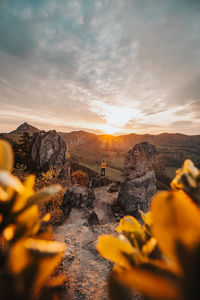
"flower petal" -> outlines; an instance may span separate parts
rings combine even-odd
[[[98,240],[97,249],[101,256],[121,266],[129,266],[129,264],[128,259],[124,256],[127,255],[133,255],[134,251],[134,250],[130,243],[128,242],[122,241],[115,237],[114,237],[107,235],[102,235],[104,236],[100,236]]]
[[[11,171],[13,166],[13,160],[14,162],[13,156],[13,152],[11,146],[8,142],[4,140],[0,140],[0,170],[2,170]]]
[[[153,222],[153,233],[156,238],[158,242],[158,245],[162,252],[171,260],[178,263],[177,250],[177,242],[182,244],[186,247],[193,248],[195,244],[199,242],[200,238],[200,210],[197,205],[193,202],[189,196],[182,191],[171,191],[173,192],[164,191],[156,194],[153,199],[151,207]]]
[[[142,231],[142,227],[139,223],[134,217],[130,216],[127,216],[123,217],[120,221],[120,223],[118,227],[117,225],[116,231],[119,232],[129,232],[134,233],[132,232],[137,231],[141,232]]]
[[[134,268],[129,269],[124,271],[120,268],[116,266],[114,269],[118,278],[120,280],[125,284],[137,290],[143,294],[143,295],[155,300],[178,300],[182,299],[180,294],[179,287],[175,281],[174,283],[174,277],[173,279],[163,275],[154,273],[150,271]]]
[[[23,185],[18,178],[9,173],[8,171],[3,170],[1,171],[0,172],[0,185],[4,185],[12,188],[16,191],[20,193],[22,193],[24,191],[24,187]]]

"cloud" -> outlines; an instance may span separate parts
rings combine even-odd
[[[98,129],[102,124],[117,122],[114,117],[110,118],[113,113],[121,109],[121,130],[145,130],[150,131],[167,129],[173,131],[177,123],[177,130],[187,130],[176,122],[184,122],[188,122],[192,120],[198,124],[200,100],[199,78],[200,42],[200,6],[199,1],[179,0],[159,1],[155,0],[84,0],[40,0],[31,1],[19,0],[14,1],[9,0],[1,3],[0,16],[0,85],[1,91],[0,104],[4,111],[9,111],[12,107],[16,113],[20,113],[22,119],[26,117],[25,111],[35,116],[35,121],[41,122],[42,118],[51,119],[50,125],[55,128],[68,123],[70,128],[74,126],[84,127],[86,125]],[[197,131],[192,124],[192,130]],[[0,117],[4,115],[0,111]],[[1,121],[2,126],[5,121]]]

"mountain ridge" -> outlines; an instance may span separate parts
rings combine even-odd
[[[118,177],[116,179],[122,178],[123,163],[126,153],[137,144],[143,142],[148,142],[153,144],[157,148],[158,154],[157,167],[169,177],[171,178],[175,175],[175,170],[181,166],[184,160],[188,158],[192,160],[198,168],[200,165],[200,135],[187,135],[179,133],[169,133],[165,132],[157,135],[132,133],[127,135],[111,136],[113,135],[98,135],[81,130],[66,132],[57,132],[64,139],[70,151],[72,160],[79,163],[92,170],[99,171],[101,161],[105,160],[108,166],[107,171],[109,175]],[[0,134],[0,138],[8,139],[11,143],[11,144],[16,143],[24,131],[29,132],[31,136],[36,132],[40,132],[39,129],[27,123],[23,123],[15,130],[7,134]]]

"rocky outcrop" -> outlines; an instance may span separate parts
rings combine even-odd
[[[119,181],[114,181],[110,186],[108,190],[109,193],[114,193],[119,191],[121,186],[121,182]]]
[[[19,126],[17,127],[16,131],[20,132],[24,132],[22,133],[27,132],[32,133],[32,134],[36,132],[37,132],[41,131],[35,127],[31,125],[26,122],[23,123]]]
[[[39,132],[41,131],[37,128],[33,126],[26,122],[25,122],[23,123],[19,126],[14,131],[10,132],[10,134],[21,135],[25,132],[26,132],[30,133],[28,134],[32,136],[34,133]]]
[[[90,187],[95,188],[100,187],[107,186],[113,182],[109,177],[103,176],[98,175],[98,176],[95,177],[97,178],[93,178],[90,183]]]
[[[124,166],[125,180],[122,184],[117,200],[117,204],[121,207],[125,214],[129,214],[139,218],[139,210],[146,212],[149,208],[150,200],[153,195],[156,191],[156,181],[154,169],[154,165],[156,157],[156,148],[151,144],[146,142],[135,145],[127,154],[125,158]]]
[[[55,130],[50,130],[52,131],[35,133],[34,136],[34,140],[32,148],[31,156],[32,160],[35,164],[35,168],[42,170],[49,169],[50,167],[63,168],[61,167],[65,164],[66,156],[66,145],[64,141],[58,134]]]
[[[67,217],[67,223],[73,223],[75,218],[79,220],[78,224],[85,224],[90,225],[99,224],[99,221],[97,216],[94,210],[94,199],[95,199],[93,190],[89,188],[81,186],[82,185],[76,184],[66,189],[63,199],[63,200],[61,208],[63,212]]]
[[[94,196],[93,190],[89,188],[84,187],[78,184],[76,184],[66,189],[66,191],[64,195],[62,206],[62,209],[64,209],[68,211],[72,209],[73,208],[78,208],[86,210],[93,208]]]
[[[155,162],[156,154],[156,150],[155,146],[147,142],[143,142],[134,146],[133,149],[129,150],[127,154],[126,155],[124,163],[124,171],[126,179],[127,180],[131,180],[140,177],[144,175],[149,171],[152,170]]]

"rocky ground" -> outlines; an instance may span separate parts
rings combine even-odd
[[[69,216],[63,225],[54,228],[54,236],[56,240],[64,242],[68,245],[62,262],[63,273],[67,275],[69,283],[69,290],[72,300],[82,300],[86,299],[91,300],[95,299],[108,300],[108,294],[106,282],[108,274],[112,267],[112,264],[101,257],[96,250],[97,241],[99,236],[103,234],[115,234],[116,223],[114,214],[111,208],[119,192],[111,193],[108,192],[109,185],[104,187],[99,187],[94,189],[95,200],[94,201],[94,210],[98,217],[100,225],[88,225],[85,219],[85,212],[77,208],[73,208]]]
[[[96,250],[97,241],[99,236],[103,234],[108,234],[115,235],[115,228],[120,217],[124,214],[130,214],[139,219],[139,208],[146,212],[149,208],[151,197],[156,191],[156,180],[154,170],[154,164],[156,156],[156,148],[152,145],[148,143],[141,143],[132,148],[126,155],[124,164],[125,174],[125,180],[122,184],[118,182],[113,182],[107,177],[98,176],[86,187],[76,184],[66,189],[62,202],[61,208],[66,220],[64,224],[54,230],[55,239],[67,243],[67,248],[63,260],[63,272],[69,277],[69,291],[73,300],[91,300],[95,299],[108,300],[108,292],[106,283],[108,275],[113,265],[99,256]],[[142,299],[137,294],[133,299]]]

